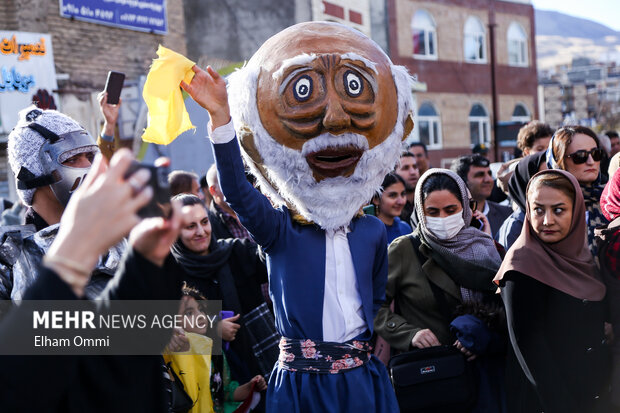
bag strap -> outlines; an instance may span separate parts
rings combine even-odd
[[[450,308],[450,307],[442,290],[429,279],[428,281],[432,292],[439,309],[442,314],[447,320],[452,320],[454,312]],[[408,236],[411,242],[415,253],[416,253],[421,268],[428,258],[423,255],[419,249],[422,244],[419,238],[414,236]]]
[[[408,236],[412,244],[414,251],[417,256],[420,267],[427,261],[427,257],[423,255],[419,249],[422,244],[421,245],[421,240],[417,237],[413,235]]]

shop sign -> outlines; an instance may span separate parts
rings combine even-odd
[[[88,21],[94,23],[108,25],[133,30],[150,32],[160,34],[167,34],[167,21],[166,0],[60,0],[60,14],[64,17]]]
[[[32,103],[34,97],[40,89],[49,93],[57,89],[56,75],[53,56],[52,41],[50,34],[9,31],[0,31],[0,133],[8,133],[16,125],[18,118],[18,112]]]

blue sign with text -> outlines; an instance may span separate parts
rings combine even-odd
[[[60,12],[61,16],[71,18],[102,24],[134,30],[166,34],[167,28],[166,0],[60,0]]]

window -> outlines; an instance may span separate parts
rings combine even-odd
[[[469,17],[466,22],[465,26],[464,47],[464,53],[465,61],[476,63],[486,63],[486,35],[485,30],[480,20],[474,17]]]
[[[413,38],[413,57],[427,59],[437,59],[436,40],[436,34],[435,23],[431,15],[427,12],[423,10],[420,10],[415,13],[411,23],[412,34]]]
[[[489,145],[491,140],[490,137],[490,126],[488,113],[484,107],[480,104],[474,104],[469,115],[470,135],[472,147],[478,144],[483,143]]]
[[[512,121],[515,121],[525,123],[529,122],[531,120],[531,116],[527,108],[524,104],[518,103],[517,103],[513,111],[512,117]]]
[[[418,113],[418,120],[420,141],[424,143],[429,149],[440,149],[442,144],[440,118],[433,105],[429,102],[424,102],[420,107]]]
[[[507,34],[508,44],[507,46],[508,50],[508,63],[512,66],[528,66],[528,60],[527,37],[524,30],[519,24],[512,22],[509,27]]]

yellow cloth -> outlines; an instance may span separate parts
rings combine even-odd
[[[148,125],[142,137],[143,141],[166,145],[170,143],[180,134],[195,127],[192,123],[187,112],[180,87],[180,83],[182,80],[189,84],[195,75],[191,68],[196,64],[182,55],[160,45],[157,51],[159,58],[154,60],[146,80],[143,91],[143,96],[148,108]]]
[[[186,392],[195,403],[189,413],[214,413],[210,387],[211,361],[211,356],[213,343],[212,339],[202,335],[185,332],[190,344],[190,350],[186,352],[181,352],[162,354],[166,363],[171,362],[171,366],[183,383]]]

